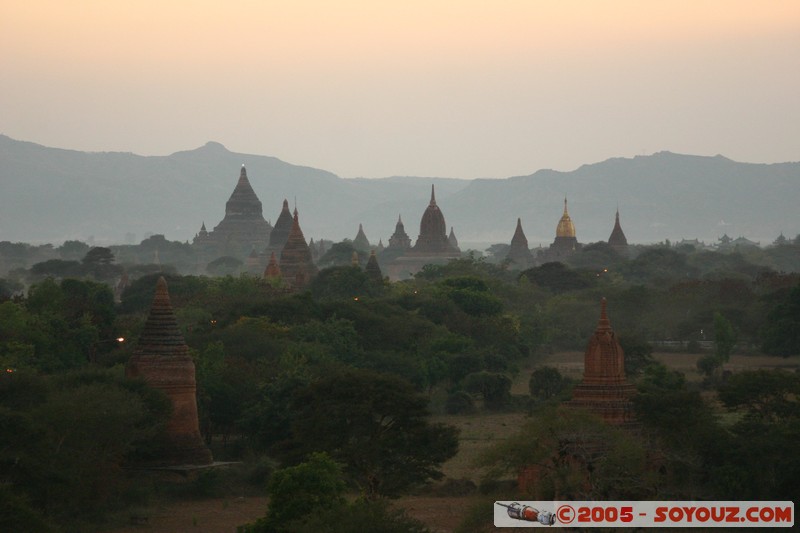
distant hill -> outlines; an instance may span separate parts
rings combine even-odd
[[[210,231],[223,217],[224,206],[238,178],[240,166],[245,163],[251,183],[263,204],[265,218],[275,222],[284,197],[297,204],[306,237],[334,239],[353,238],[361,222],[371,243],[387,242],[401,213],[408,233],[415,240],[421,215],[428,202],[432,182],[448,226],[454,226],[460,242],[509,242],[518,216],[531,244],[552,242],[566,194],[579,241],[590,242],[609,238],[618,204],[623,227],[629,242],[640,243],[697,238],[710,242],[725,233],[733,237],[744,236],[766,245],[780,233],[793,238],[800,230],[796,204],[800,197],[800,163],[752,164],[734,162],[723,157],[688,156],[665,152],[628,159],[618,158],[583,166],[572,172],[541,170],[531,175],[498,180],[468,180],[410,177],[375,179],[342,179],[327,171],[289,164],[273,157],[233,153],[214,141],[199,148],[163,156],[141,156],[129,153],[92,153],[50,148],[0,135],[0,240],[59,243],[69,238],[106,244],[142,241],[146,233],[161,233],[171,240],[191,240],[203,221]]]

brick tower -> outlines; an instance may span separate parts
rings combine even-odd
[[[200,436],[196,399],[195,367],[173,311],[164,277],[159,277],[150,312],[133,356],[129,360],[126,366],[126,376],[130,378],[142,378],[151,386],[164,392],[172,402],[173,411],[166,428],[166,443],[161,458],[154,462],[159,466],[194,465],[207,465],[213,462],[212,455]]]
[[[601,315],[596,329],[589,341],[585,354],[585,364],[583,380],[573,391],[572,399],[567,404],[574,407],[584,408],[600,416],[608,423],[620,426],[634,425],[633,405],[630,400],[636,391],[634,386],[627,381],[624,368],[624,353],[607,317],[607,303],[604,297],[601,304]]]

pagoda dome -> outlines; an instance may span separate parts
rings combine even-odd
[[[620,248],[627,247],[628,243],[620,224],[619,217],[619,210],[617,210],[615,220],[615,224],[611,234],[608,240],[609,245]]]
[[[432,185],[430,202],[421,219],[420,226],[420,233],[417,241],[414,247],[414,251],[418,253],[429,253],[434,254],[451,253],[455,252],[448,239],[446,224],[442,213],[436,203],[434,188]]]
[[[435,238],[443,237],[446,238],[447,232],[444,216],[436,203],[434,189],[432,184],[431,199],[429,205],[423,214],[420,224],[420,236],[424,235]]]
[[[558,224],[556,231],[556,237],[575,238],[576,234],[575,228],[573,223],[568,212],[567,205],[567,200],[565,196],[564,205],[564,211],[562,216]]]

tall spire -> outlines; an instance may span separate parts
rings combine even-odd
[[[312,255],[299,224],[298,212],[295,207],[293,218],[293,224],[285,245],[282,250],[279,265],[283,278],[297,288],[307,285],[316,274],[317,269],[313,262]]]
[[[434,184],[432,184],[431,187],[431,197],[430,204],[431,206],[435,206],[436,204],[434,186]]]
[[[157,282],[154,296],[149,314],[139,339],[135,353],[145,353],[149,355],[188,355],[188,349],[174,313],[167,287],[167,283],[164,277],[160,276]]]
[[[611,330],[610,322],[607,315],[607,301],[604,296],[601,300],[601,312],[600,316],[596,330],[598,332]]]
[[[528,246],[528,242],[521,225],[521,218],[518,218],[516,228],[513,236],[510,245],[506,258],[511,262],[510,267],[513,269],[527,269],[533,262],[533,257]]]
[[[619,209],[617,208],[615,219],[615,223],[611,234],[607,243],[619,253],[623,253],[626,251],[628,243],[620,224],[619,213]]]
[[[567,205],[567,199],[565,195],[564,202],[564,212],[557,226],[556,237],[575,238],[576,234],[574,225],[568,212]]]
[[[601,310],[597,328],[588,343],[584,357],[584,374],[581,383],[575,387],[569,405],[590,410],[600,416],[610,424],[627,426],[635,423],[632,404],[630,400],[637,390],[627,381],[624,368],[624,352],[610,324],[607,313],[607,303],[605,297],[601,301]]]

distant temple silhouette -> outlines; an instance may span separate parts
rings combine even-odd
[[[296,207],[293,215],[290,211],[287,198],[283,200],[282,208],[273,228],[263,217],[261,204],[248,179],[246,169],[242,166],[239,179],[226,205],[224,218],[210,233],[203,222],[200,230],[193,240],[193,245],[198,255],[198,270],[204,272],[205,265],[223,256],[231,256],[242,262],[241,270],[252,275],[282,280],[284,287],[298,289],[307,286],[317,273],[316,263],[332,243],[322,240],[306,242],[299,224]],[[393,280],[405,279],[420,271],[427,264],[443,264],[462,255],[454,227],[447,227],[443,213],[436,200],[435,186],[431,185],[430,202],[421,216],[419,233],[413,245],[399,214],[394,232],[388,239],[388,245],[384,248],[382,238],[376,247],[370,242],[361,223],[351,245],[362,254],[375,252],[376,262],[383,273]],[[569,213],[566,196],[562,215],[557,224],[555,239],[549,247],[531,251],[519,217],[509,248],[504,258],[509,269],[522,270],[548,262],[562,261],[583,248],[576,238],[575,225]],[[627,255],[628,243],[621,227],[617,208],[614,226],[607,243],[621,255]]]
[[[398,219],[395,232],[389,240],[390,245],[384,253],[392,251],[392,258],[386,266],[390,279],[404,279],[419,271],[427,264],[441,264],[460,257],[460,253],[454,231],[452,229],[448,238],[447,227],[443,214],[436,201],[434,188],[432,184],[430,201],[421,218],[419,235],[413,247],[410,246],[410,240],[405,232],[402,221]]]
[[[262,204],[255,193],[247,177],[246,169],[243,164],[238,181],[229,199],[226,203],[224,219],[209,233],[203,222],[200,232],[194,237],[193,244],[207,261],[223,256],[243,257],[248,254],[254,249],[259,253],[268,247],[272,226],[263,218],[262,209]]]

